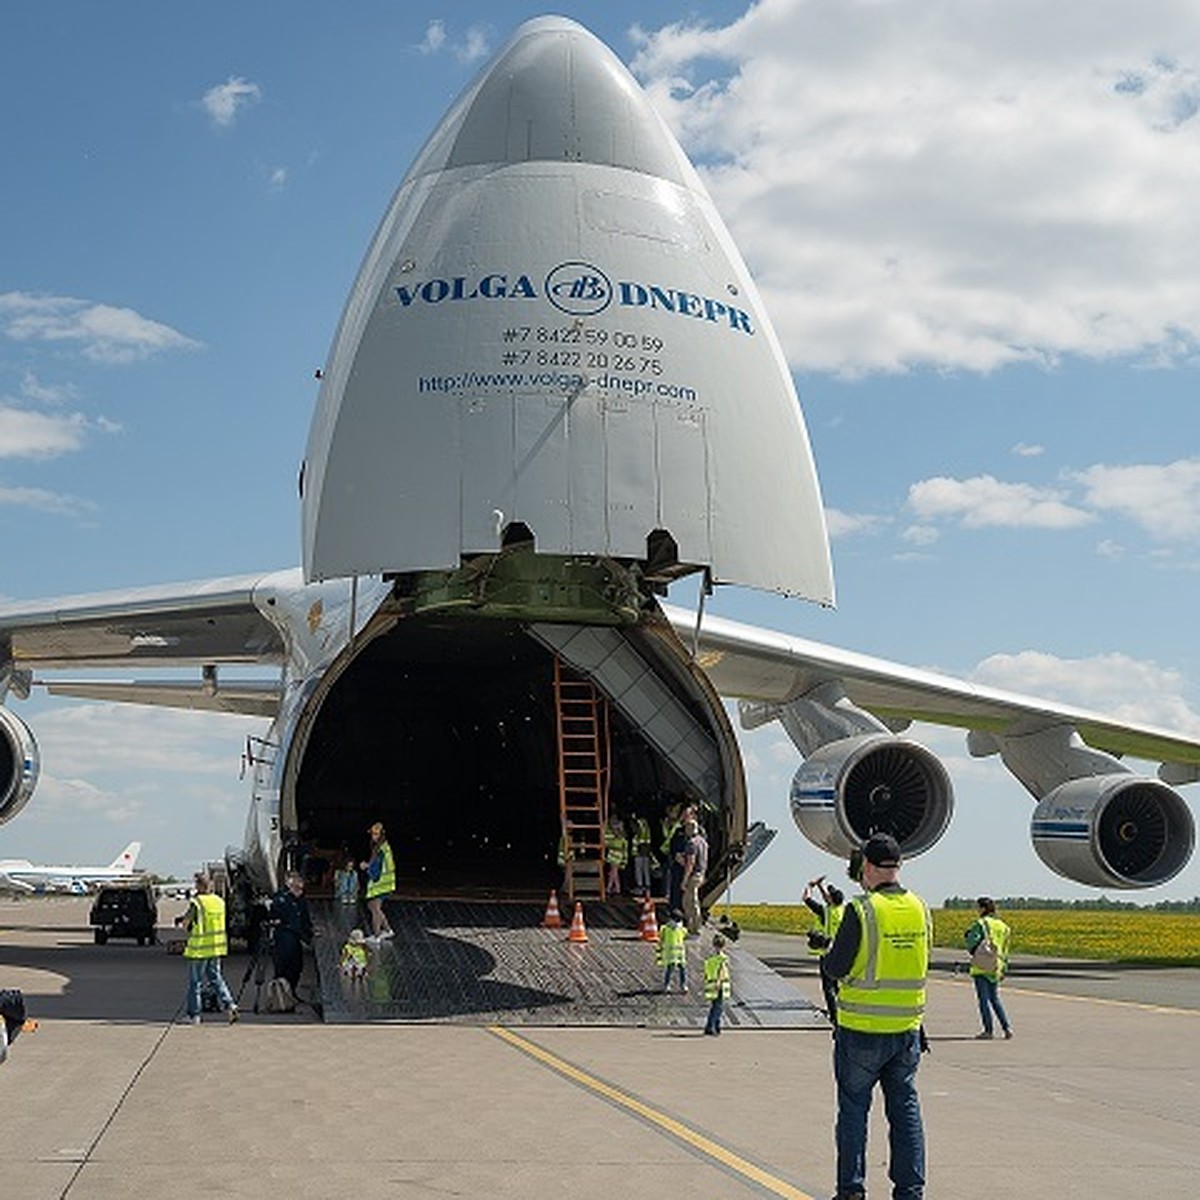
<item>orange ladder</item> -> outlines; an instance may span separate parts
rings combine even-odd
[[[564,886],[569,899],[606,899],[606,882],[604,832],[607,823],[610,773],[610,735],[608,701],[592,682],[571,674],[556,656],[554,663],[554,686],[557,721],[559,799],[564,858]]]

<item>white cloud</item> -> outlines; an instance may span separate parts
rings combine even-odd
[[[1193,540],[1200,536],[1200,457],[1163,464],[1143,464],[1117,467],[1102,465],[1089,467],[1078,475],[1078,480],[1085,486],[1087,503],[1098,509],[1115,511],[1135,521],[1154,537],[1161,540]]]
[[[934,544],[940,538],[940,532],[936,527],[925,525],[913,525],[906,528],[901,535],[902,539],[912,545],[922,547]]]
[[[888,523],[888,518],[870,514],[852,514],[843,512],[835,508],[827,507],[825,513],[827,530],[831,540],[861,534],[872,534],[877,532]]]
[[[427,26],[425,36],[418,48],[422,54],[432,54],[440,50],[445,43],[446,37],[445,23],[440,20],[431,20]]]
[[[231,126],[241,110],[253,103],[257,103],[261,98],[262,92],[259,85],[239,77],[232,76],[224,83],[210,88],[204,95],[200,103],[215,125],[222,128],[227,128]]]
[[[1131,723],[1141,723],[1194,736],[1200,735],[1200,716],[1185,698],[1185,682],[1180,672],[1119,653],[1106,654],[1084,659],[1065,659],[1029,649],[1016,654],[996,654],[982,661],[971,675],[974,681],[1011,691],[1055,699]]]
[[[17,292],[0,293],[0,321],[4,334],[12,340],[79,344],[85,357],[98,362],[116,364],[143,360],[157,353],[173,350],[199,348],[200,344],[168,326],[142,316],[134,310],[62,296],[38,296]]]
[[[286,186],[289,178],[288,168],[280,166],[272,169],[268,172],[268,183],[271,188],[277,190],[281,189]]]
[[[1012,448],[1012,453],[1019,457],[1037,457],[1045,454],[1045,447],[1039,444],[1029,444],[1018,442]]]
[[[87,425],[86,419],[82,414],[54,415],[39,413],[0,405],[0,458],[49,458],[77,450],[83,441]]]
[[[488,28],[482,25],[473,25],[467,29],[461,40],[455,42],[450,40],[443,20],[432,20],[427,25],[424,39],[417,47],[418,51],[424,55],[435,54],[444,49],[450,50],[459,62],[468,65],[478,62],[487,56],[490,51],[491,41]]]
[[[55,385],[45,384],[31,371],[26,371],[22,378],[20,391],[23,398],[42,404],[53,405],[76,400],[78,396],[78,389],[72,384]]]
[[[1188,0],[1151,0],[1135,7],[1066,0],[1049,8],[1037,0],[851,0],[838,4],[761,0],[729,27],[675,24],[643,37],[634,67],[701,168],[761,286],[793,366],[850,374],[931,365],[985,371],[1016,361],[1052,363],[1063,355],[1176,362],[1195,356],[1200,339],[1200,207],[1193,202],[1200,168],[1200,27]]]
[[[1023,483],[1002,482],[989,475],[960,480],[942,476],[916,482],[909,487],[908,505],[922,520],[955,519],[968,528],[995,527],[1030,527],[1054,529],[1076,528],[1095,519],[1093,515],[1068,503],[1060,492]]]
[[[94,503],[66,494],[58,493],[39,488],[23,487],[7,487],[0,485],[0,506],[8,506],[26,508],[58,515],[77,516],[94,511]]]

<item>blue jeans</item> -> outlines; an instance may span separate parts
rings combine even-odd
[[[923,1200],[925,1175],[925,1146],[922,1120],[915,1082],[920,1056],[919,1030],[893,1034],[871,1034],[838,1027],[835,1040],[834,1062],[838,1096],[836,1135],[838,1197],[866,1191],[866,1158],[868,1119],[875,1083],[881,1084],[889,1130],[889,1175],[893,1185],[892,1200]]]
[[[709,1034],[719,1034],[721,1030],[721,1022],[724,999],[719,995],[711,1001],[705,1028],[705,1032]]]
[[[685,964],[668,964],[665,969],[662,990],[666,992],[669,988],[673,971],[678,971],[680,986],[682,990],[686,990],[686,969]]]
[[[221,961],[218,957],[189,959],[189,974],[187,994],[187,1015],[191,1017],[200,1015],[202,1009],[201,996],[202,981],[206,979],[216,988],[221,1009],[228,1010],[234,1006],[234,1000],[221,972]]]
[[[984,1031],[989,1034],[993,1032],[993,1010],[1000,1023],[1002,1029],[1006,1032],[1010,1029],[1008,1018],[999,997],[998,980],[983,974],[977,974],[972,977],[975,985],[980,1013]]]

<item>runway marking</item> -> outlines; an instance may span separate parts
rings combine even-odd
[[[488,1031],[561,1075],[634,1114],[734,1172],[753,1182],[771,1194],[791,1200],[815,1200],[812,1196],[752,1163],[679,1121],[573,1065],[560,1057],[502,1026],[488,1026]]]
[[[1010,983],[1005,995],[1027,995],[1053,999],[1100,1004],[1157,1013],[1193,1016],[1200,1016],[1200,1010],[1173,1006],[1160,1005],[1120,999],[1041,990],[1014,983]],[[948,979],[931,979],[926,983],[938,983],[951,986],[968,986],[968,980]]]

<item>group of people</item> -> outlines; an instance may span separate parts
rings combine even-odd
[[[835,1200],[865,1200],[868,1115],[876,1083],[882,1089],[889,1128],[889,1170],[893,1200],[923,1200],[925,1185],[925,1139],[915,1080],[922,1051],[928,1047],[924,1029],[925,988],[933,930],[926,902],[900,884],[901,850],[894,836],[876,832],[851,859],[850,874],[863,891],[849,900],[821,877],[809,881],[801,898],[817,918],[817,927],[809,935],[809,945],[820,957],[820,976],[827,1012],[834,1027],[834,1070],[838,1102],[835,1131],[837,1188]],[[963,934],[983,1026],[978,1038],[992,1039],[996,1019],[1006,1039],[1014,1035],[999,996],[998,985],[1007,968],[1012,931],[997,915],[993,899],[980,896],[978,917]]]
[[[187,933],[183,954],[189,965],[185,1008],[189,1023],[201,1024],[205,993],[230,1024],[239,1020],[239,1007],[223,975],[222,962],[228,952],[225,903],[207,873],[195,876],[195,891],[186,913],[177,920]],[[372,931],[368,938],[359,927],[351,930],[340,954],[340,970],[345,977],[355,982],[365,978],[368,964],[367,944],[395,936],[382,903],[396,888],[395,860],[382,823],[376,822],[369,827],[370,854],[356,866],[352,858],[344,861],[335,876],[335,898],[344,906],[357,906],[360,889],[359,869],[365,874],[365,900]],[[304,875],[298,870],[287,871],[282,886],[271,900],[257,936],[268,936],[274,979],[286,983],[286,994],[295,998],[303,968],[304,949],[312,945],[314,929],[305,894]]]
[[[622,895],[627,868],[632,864],[633,872],[632,894],[646,896],[652,895],[654,874],[660,872],[669,910],[679,909],[683,912],[688,931],[693,937],[699,934],[703,921],[699,898],[708,868],[708,842],[694,805],[676,804],[667,809],[662,821],[661,835],[656,854],[651,822],[646,816],[633,812],[626,819],[615,813],[608,818],[603,831],[606,893],[610,896]],[[557,861],[564,874],[565,889],[567,868],[579,852],[568,820],[558,843]]]
[[[709,1010],[704,1030],[705,1035],[720,1035],[724,1004],[731,994],[731,975],[725,935],[718,932],[713,935],[710,954],[704,959],[704,997],[709,1003]],[[684,923],[684,914],[678,909],[674,909],[660,930],[657,952],[657,963],[664,968],[661,991],[670,992],[672,976],[677,973],[680,993],[687,994],[686,953],[687,928]]]

